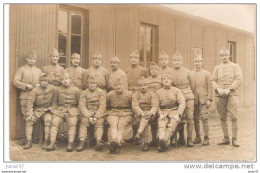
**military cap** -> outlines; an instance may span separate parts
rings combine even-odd
[[[65,79],[66,78],[70,78],[69,74],[66,72],[64,72],[61,76],[61,80]]]
[[[47,74],[45,73],[41,73],[40,77],[38,78],[41,80],[49,80],[49,78]]]
[[[159,59],[165,58],[169,59],[169,57],[167,53],[163,51],[161,51],[159,57]]]
[[[161,80],[163,80],[163,78],[167,77],[171,79],[172,81],[172,77],[169,75],[165,73],[161,75]]]
[[[95,76],[93,75],[92,75],[88,77],[88,83],[93,82],[95,82],[96,84],[97,81]]]
[[[135,51],[130,54],[130,57],[139,57],[140,55],[138,50]]]
[[[196,59],[203,61],[202,55],[196,55],[194,58],[194,60],[198,60]]]
[[[174,61],[174,59],[178,59],[183,60],[182,54],[178,51],[176,51],[172,58]]]
[[[114,85],[119,84],[124,84],[124,82],[121,78],[117,78],[114,83]]]
[[[102,56],[100,52],[98,51],[96,51],[92,56],[92,58],[102,58]]]
[[[149,65],[149,69],[159,69],[159,67],[155,62],[151,62],[150,67]]]
[[[80,55],[76,53],[74,53],[71,55],[71,59],[80,59]]]
[[[59,53],[57,49],[55,47],[50,54],[50,56],[55,55],[59,55]]]
[[[114,56],[116,55],[112,56],[111,61],[114,60],[118,62],[119,63],[120,63],[120,59],[116,56]]]
[[[147,80],[142,76],[141,76],[138,81],[138,85],[145,84],[147,84]]]
[[[222,47],[220,51],[219,50],[219,54],[226,52],[229,54],[230,54],[230,50],[225,47]]]
[[[36,59],[37,55],[37,54],[35,50],[30,51],[27,55],[27,57],[35,57]]]

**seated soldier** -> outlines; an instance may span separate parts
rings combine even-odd
[[[133,94],[132,101],[132,107],[134,114],[134,118],[142,119],[140,121],[140,123],[139,128],[135,137],[136,142],[140,141],[141,135],[143,139],[143,145],[142,149],[143,151],[147,151],[149,150],[148,139],[148,122],[150,119],[154,120],[158,109],[158,100],[154,92],[152,91],[147,90],[148,86],[147,81],[145,78],[141,77],[138,82],[139,90]]]
[[[157,90],[161,88],[162,88],[161,77],[159,74],[160,70],[159,72],[160,69],[158,65],[156,63],[152,62],[149,69],[150,75],[147,79],[148,86],[148,90],[152,91],[156,93]],[[158,116],[156,116],[152,119],[150,119],[151,129],[152,136],[152,140],[149,144],[149,146],[156,146],[157,144],[156,138],[157,136],[158,123],[157,122]]]
[[[79,133],[80,143],[77,149],[77,151],[82,151],[84,148],[84,144],[87,133],[87,128],[90,124],[95,126],[95,135],[97,143],[96,144],[96,150],[99,151],[103,148],[103,145],[101,141],[102,139],[103,133],[104,115],[106,108],[106,92],[103,90],[97,87],[97,82],[95,76],[89,76],[88,81],[88,89],[84,90],[81,94],[79,102],[79,109],[81,113],[80,121]]]
[[[123,139],[123,134],[124,130],[127,126],[131,124],[132,120],[132,112],[131,108],[132,98],[132,94],[131,92],[124,89],[124,83],[125,82],[120,79],[119,79],[114,83],[115,87],[114,85],[115,90],[110,91],[107,95],[107,113],[108,115],[106,119],[110,125],[111,133],[112,140],[110,144],[110,153],[116,153],[116,150],[121,147],[121,146]]]
[[[73,144],[76,132],[76,126],[78,119],[79,113],[80,115],[78,108],[77,108],[81,92],[79,91],[81,90],[76,87],[71,86],[70,78],[68,74],[66,72],[61,78],[62,86],[58,87],[57,91],[55,94],[54,100],[54,104],[52,109],[53,115],[50,132],[50,145],[46,148],[48,151],[55,150],[56,148],[55,144],[57,135],[58,127],[62,122],[67,121],[69,129],[68,132],[68,144],[67,151],[70,152],[73,150]]]
[[[177,126],[181,120],[181,117],[184,111],[186,105],[184,96],[183,96],[181,90],[171,85],[172,81],[172,79],[166,74],[162,76],[162,78],[163,88],[157,90],[156,94],[158,98],[159,102],[159,107],[160,107],[158,111],[159,116],[158,123],[158,131],[159,143],[158,150],[161,152],[165,151],[168,147],[168,145],[173,134]]]
[[[43,120],[44,124],[44,129],[45,139],[44,144],[42,148],[46,149],[49,138],[51,122],[52,118],[52,114],[50,110],[55,92],[55,90],[53,86],[48,84],[49,79],[47,74],[41,74],[41,75],[39,79],[40,81],[40,85],[36,87],[30,92],[26,105],[26,115],[27,115],[26,119],[26,123],[25,132],[26,130],[27,143],[24,147],[24,149],[28,149],[32,147],[32,141],[33,125],[41,120]]]

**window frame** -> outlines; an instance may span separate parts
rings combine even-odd
[[[66,51],[67,55],[64,57],[68,57],[66,59],[66,63],[65,68],[68,68],[70,65],[71,64],[70,59],[72,53],[74,53],[75,52],[71,52],[71,39],[73,34],[70,32],[72,31],[71,20],[72,13],[81,14],[81,32],[80,37],[81,35],[80,46],[80,53],[81,59],[80,66],[84,67],[82,68],[87,68],[89,65],[89,13],[87,9],[76,7],[69,5],[59,5],[57,11],[57,33],[56,40],[57,38],[56,46],[58,49],[59,45],[59,10],[66,11],[68,15],[67,28],[68,31],[67,36]]]
[[[144,50],[143,57],[143,61],[140,61],[141,64],[145,67],[149,67],[149,63],[154,62],[158,63],[158,59],[159,39],[159,29],[158,25],[148,24],[150,23],[141,22],[139,26],[139,39],[138,46],[140,51],[142,48],[140,31],[141,27],[147,28],[151,28],[151,36],[152,34],[150,41],[151,39],[151,44],[147,45],[146,40],[147,40],[146,33],[147,32],[146,29],[144,30],[143,45]],[[152,51],[151,52],[151,62],[148,62],[147,59],[147,54],[146,50],[148,45],[150,47]]]
[[[228,41],[228,48],[230,52],[230,61],[236,63],[237,59],[237,55],[236,57],[237,53],[237,51],[236,53],[237,49],[236,42],[232,41]],[[231,46],[232,46],[234,51],[231,50]],[[234,52],[234,56],[233,54]]]

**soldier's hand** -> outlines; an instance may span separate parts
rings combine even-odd
[[[32,123],[36,123],[37,121],[37,117],[35,116],[31,116],[31,121]]]
[[[219,88],[217,88],[217,92],[218,92],[220,96],[225,96],[225,93],[223,89]]]
[[[161,113],[160,115],[160,119],[164,121],[166,117],[164,113]]]
[[[33,87],[31,84],[26,84],[26,88],[30,90],[34,88]]]
[[[92,124],[96,124],[97,120],[97,118],[95,116],[92,120]]]
[[[206,105],[206,106],[208,109],[211,105],[211,100],[207,100]]]
[[[226,89],[224,90],[225,96],[228,96],[231,90],[230,89]]]
[[[140,114],[141,117],[144,117],[145,115],[146,114],[142,111]]]
[[[32,121],[32,116],[28,116],[25,118],[26,122],[27,122],[31,123]]]

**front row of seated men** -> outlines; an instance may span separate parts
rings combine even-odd
[[[87,130],[89,125],[94,125],[96,141],[96,150],[99,151],[103,148],[102,135],[103,137],[103,127],[105,118],[110,126],[111,139],[110,146],[110,152],[115,153],[118,148],[121,148],[125,128],[133,122],[133,117],[141,119],[138,131],[135,137],[135,140],[143,139],[143,145],[142,150],[145,151],[149,150],[148,139],[148,128],[149,122],[157,118],[158,124],[158,135],[159,143],[158,150],[162,151],[166,150],[170,140],[177,126],[180,121],[186,105],[184,97],[179,89],[172,86],[172,79],[167,75],[161,76],[163,87],[156,92],[156,94],[152,91],[148,90],[148,81],[144,78],[140,78],[138,82],[139,90],[133,94],[124,88],[124,83],[119,77],[114,84],[115,89],[106,94],[105,91],[97,87],[97,82],[95,76],[90,76],[88,80],[90,86],[82,92],[77,87],[71,86],[69,74],[65,73],[60,80],[62,84],[56,91],[53,86],[48,84],[49,79],[47,75],[43,73],[40,77],[40,85],[34,88],[31,92],[28,99],[26,107],[27,114],[26,121],[26,130],[27,144],[23,147],[28,150],[32,145],[32,135],[33,125],[41,119],[43,119],[44,123],[45,140],[42,148],[50,151],[56,149],[56,139],[59,124],[65,121],[68,123],[68,142],[67,151],[73,151],[73,143],[75,138],[77,121],[80,120],[79,133],[80,142],[77,151],[82,151],[84,147]]]

